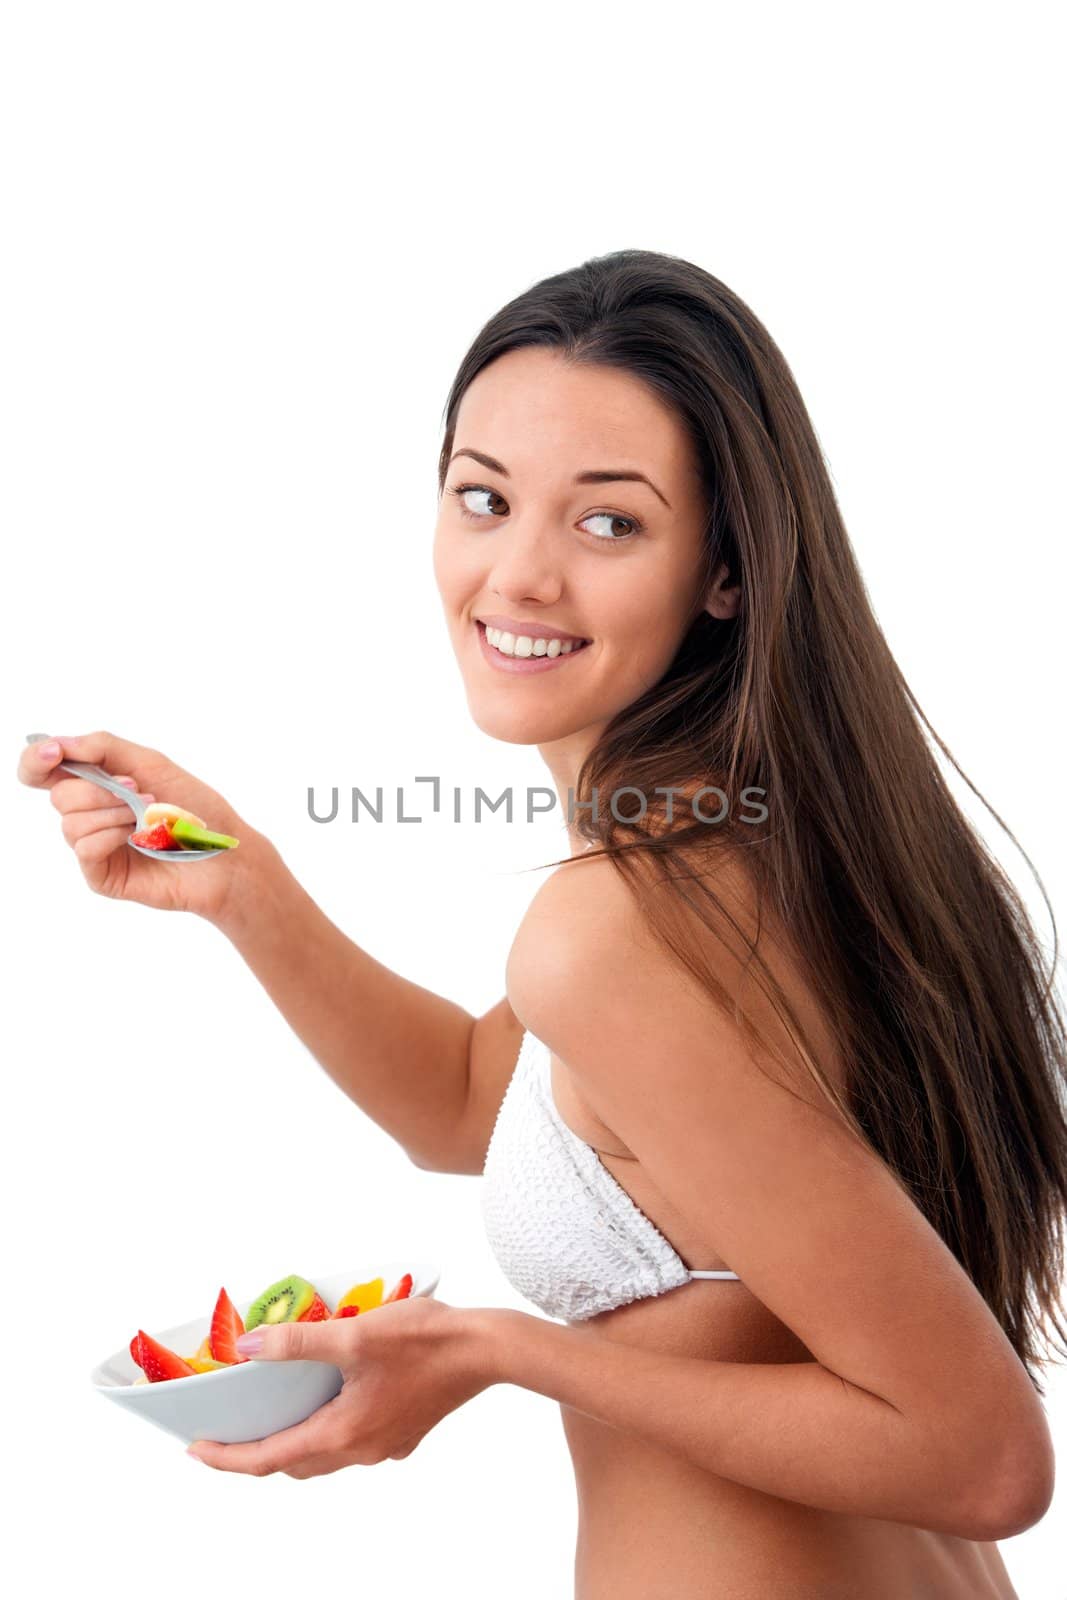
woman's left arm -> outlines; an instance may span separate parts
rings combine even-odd
[[[996,1389],[973,1400],[973,1415],[987,1417],[987,1432],[979,1428],[973,1452],[961,1451],[959,1436],[946,1429],[936,1410],[929,1416],[909,1414],[815,1362],[787,1364],[730,1363],[655,1352],[590,1336],[587,1331],[508,1309],[469,1310],[471,1343],[482,1345],[481,1361],[494,1382],[512,1382],[688,1459],[710,1472],[758,1490],[821,1509],[900,1522],[976,1541],[1013,1537],[1042,1518],[1051,1500],[1052,1484],[1048,1439],[1038,1427],[1012,1445],[1013,1424]]]
[[[539,891],[520,931],[513,1000],[533,1031],[566,1064],[580,1093],[632,1152],[662,1195],[816,1359],[790,1364],[725,1363],[653,1353],[514,1312],[479,1313],[496,1374],[674,1451],[740,1484],[818,1508],[903,1522],[976,1540],[1008,1537],[1040,1520],[1051,1500],[1054,1469],[1048,1422],[1025,1368],[977,1288],[888,1167],[795,1072],[786,1086],[761,1068],[740,1029],[651,938],[629,893],[607,861],[557,872]],[[740,994],[744,966],[722,950],[715,972],[731,999]],[[756,1021],[779,1039],[769,1006],[763,1001]],[[759,997],[750,974],[743,997],[751,1007]],[[788,973],[766,956],[780,982]],[[723,1295],[744,1291],[724,1281]]]

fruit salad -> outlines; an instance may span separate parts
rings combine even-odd
[[[390,1302],[409,1298],[413,1284],[412,1273],[404,1273],[388,1294],[384,1294],[384,1280],[380,1277],[351,1287],[332,1310],[310,1281],[298,1276],[289,1276],[270,1286],[250,1305],[246,1321],[242,1319],[223,1286],[219,1291],[209,1333],[192,1356],[185,1357],[165,1347],[141,1329],[135,1334],[129,1345],[130,1355],[143,1374],[133,1382],[143,1384],[199,1374],[249,1361],[236,1350],[237,1336],[258,1326],[294,1321],[312,1322],[351,1317]]]
[[[152,802],[145,808],[141,828],[130,837],[130,842],[146,848],[158,850],[176,850],[233,849],[239,844],[235,837],[208,830],[202,819],[191,812],[167,802]]]

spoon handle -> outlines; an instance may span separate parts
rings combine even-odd
[[[134,813],[138,826],[141,824],[146,807],[137,794],[126,786],[119,783],[100,766],[69,760],[62,760],[57,766],[68,773],[95,783],[126,803]],[[49,734],[32,734],[27,737],[27,743],[35,743],[50,738]]]

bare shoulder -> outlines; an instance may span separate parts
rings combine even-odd
[[[507,966],[508,997],[523,1026],[548,1043],[559,1040],[558,1054],[566,1060],[565,1042],[574,1051],[603,1025],[606,1008],[625,1013],[630,1024],[662,1040],[665,1015],[698,1017],[718,1033],[727,1026],[737,1042],[740,1037],[728,1020],[739,1007],[763,1037],[797,1062],[792,1085],[805,1095],[816,1093],[796,1053],[791,1025],[782,1019],[781,1002],[799,1025],[831,1078],[843,1082],[831,1023],[817,999],[807,969],[787,929],[761,901],[754,878],[741,859],[723,854],[702,877],[703,891],[682,873],[666,884],[643,871],[637,891],[606,856],[579,857],[556,870],[537,891],[517,931]],[[718,1004],[699,974],[709,976],[721,995]]]
[[[582,967],[574,965],[583,948],[601,944],[607,934],[624,949],[651,947],[653,941],[634,894],[607,858],[580,857],[557,868],[540,887],[524,914],[512,944],[506,969],[508,999],[522,1024],[538,1035],[546,1004],[554,1004],[560,984],[568,985],[568,978],[580,985]]]

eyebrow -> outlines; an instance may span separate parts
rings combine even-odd
[[[648,485],[669,510],[670,505],[666,498],[645,474],[635,471],[623,469],[590,469],[575,475],[574,483],[605,483],[619,481],[640,481]],[[468,456],[505,478],[510,478],[510,474],[501,462],[490,456],[472,448],[460,448],[450,457],[449,466],[458,456]]]

